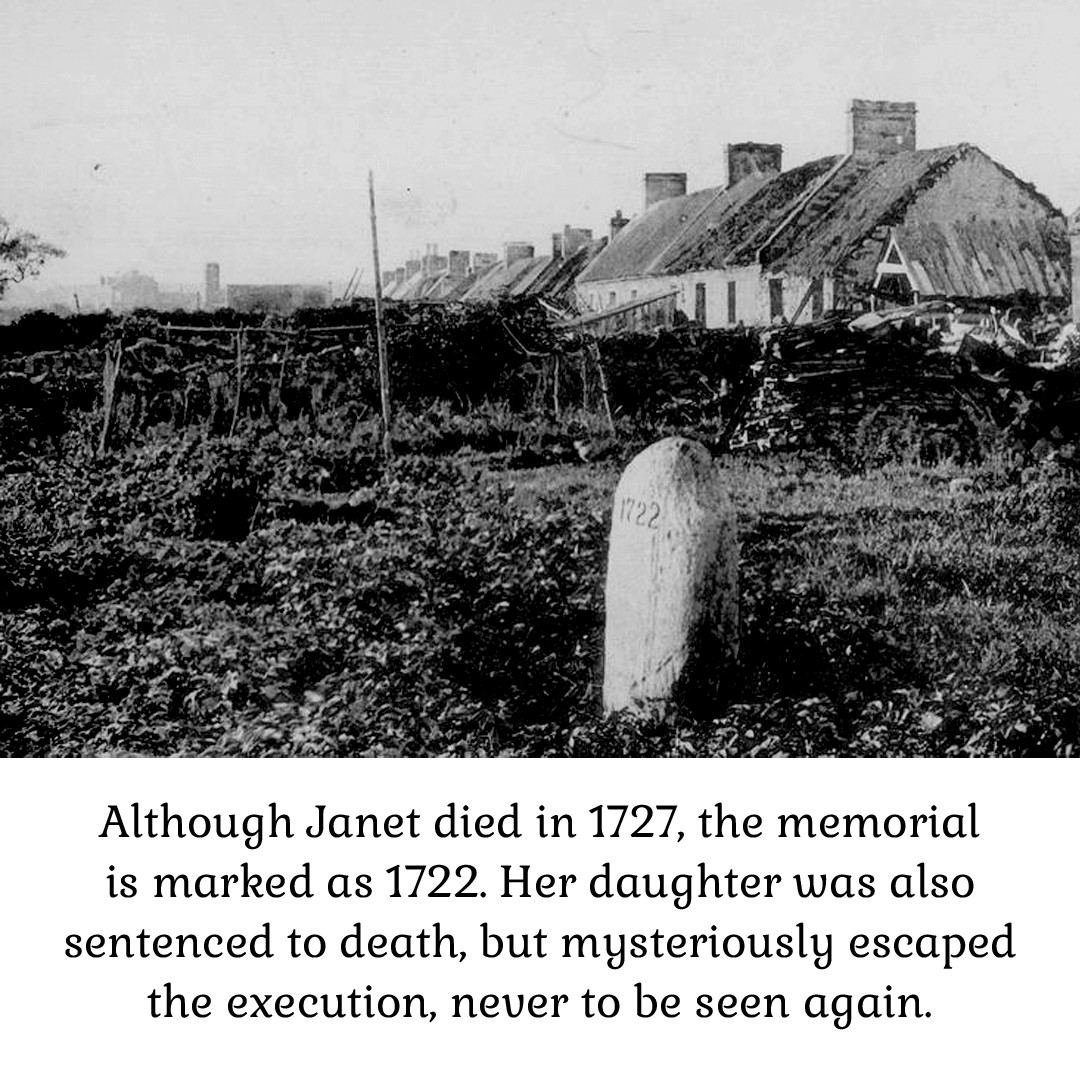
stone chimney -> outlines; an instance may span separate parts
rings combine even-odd
[[[563,235],[557,231],[552,234],[552,259],[558,261],[563,257]]]
[[[753,142],[744,142],[725,145],[725,153],[727,172],[727,183],[729,187],[747,177],[756,175],[767,176],[778,174],[782,171],[782,146],[778,144],[768,144]]]
[[[567,224],[564,228],[562,236],[562,254],[563,258],[569,258],[583,247],[592,242],[592,230],[584,228],[575,228]]]
[[[629,223],[629,219],[625,218],[622,213],[621,209],[617,209],[609,223],[610,227],[609,239],[614,240],[615,236]]]
[[[438,244],[427,244],[425,255],[422,261],[422,269],[425,276],[431,276],[446,268],[446,257],[438,255]]]
[[[399,285],[403,284],[406,279],[407,272],[405,267],[399,267],[394,270],[394,280],[395,284]]]
[[[651,172],[644,175],[644,203],[646,210],[655,203],[662,200],[685,195],[687,190],[687,174],[672,172]]]
[[[536,253],[533,245],[522,241],[506,243],[504,248],[505,254],[505,262],[507,266],[523,259],[532,259]]]
[[[450,250],[448,254],[448,271],[451,278],[463,278],[469,275],[470,257],[470,252],[466,250]]]
[[[849,153],[860,158],[881,158],[900,152],[916,149],[916,106],[914,102],[896,102],[853,99],[849,110]]]
[[[406,260],[405,267],[405,273],[406,279],[411,279],[421,271],[422,265],[422,260],[418,258]]]

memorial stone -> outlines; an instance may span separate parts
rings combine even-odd
[[[614,497],[605,598],[606,611],[603,704],[605,714],[644,705],[673,701],[693,712],[722,692],[725,675],[730,674],[738,647],[738,552],[734,514],[709,451],[699,443],[674,436],[655,443],[632,460],[621,477]]]

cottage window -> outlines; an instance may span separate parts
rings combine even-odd
[[[736,281],[727,281],[727,322],[733,326],[737,320],[737,304]]]
[[[907,306],[915,301],[915,295],[908,277],[906,273],[887,273],[879,276],[875,289],[875,295],[877,300],[884,303],[886,308],[892,305]]]
[[[770,320],[782,319],[784,315],[784,284],[783,279],[778,278],[769,279]]]
[[[707,291],[705,283],[700,282],[695,285],[695,319],[700,325],[706,326]]]
[[[615,306],[616,300],[616,294],[614,291],[610,291],[608,295],[608,304],[609,308]]]
[[[812,282],[811,289],[811,317],[816,320],[823,314],[824,304],[824,279],[819,277]]]

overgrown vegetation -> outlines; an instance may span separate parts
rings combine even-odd
[[[798,459],[727,462],[724,473],[739,507],[743,540],[743,636],[739,677],[705,723],[689,725],[676,716],[612,725],[598,720],[602,635],[602,586],[609,507],[619,464],[552,466],[534,470],[492,468],[480,457],[402,458],[387,475],[378,474],[364,445],[344,450],[334,463],[339,475],[373,482],[379,513],[369,525],[300,523],[274,518],[268,498],[285,477],[314,491],[323,469],[311,470],[311,437],[299,431],[251,441],[181,437],[154,442],[102,463],[63,459],[0,484],[0,704],[5,752],[22,754],[906,754],[1061,754],[1075,752],[1080,720],[1080,634],[1073,614],[1079,602],[1078,488],[1066,477],[1047,473],[1025,484],[988,464],[976,472],[974,493],[950,495],[950,467],[897,466],[841,476],[826,462]]]
[[[613,488],[628,457],[659,433],[720,431],[710,393],[720,379],[701,340],[688,348],[665,397],[634,410],[623,396],[613,409],[620,437],[608,459],[582,463],[572,440],[607,429],[600,403],[564,400],[556,417],[548,383],[542,408],[432,401],[399,416],[394,466],[381,467],[375,420],[339,398],[293,418],[246,413],[233,436],[213,411],[190,423],[122,424],[116,447],[96,456],[99,409],[66,408],[59,429],[14,437],[0,479],[0,750],[6,754],[361,755],[991,755],[1074,754],[1080,741],[1080,488],[1066,463],[1045,462],[991,430],[975,434],[982,451],[962,466],[949,452],[927,454],[910,430],[881,421],[852,441],[847,459],[797,454],[719,460],[739,513],[742,546],[742,642],[738,675],[696,723],[676,715],[600,720],[604,564]],[[363,492],[364,516],[301,521],[285,512],[288,497]],[[605,355],[614,398],[620,372],[643,364],[642,382],[657,375],[639,356],[620,366],[613,347]]]

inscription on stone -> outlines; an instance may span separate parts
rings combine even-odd
[[[605,663],[603,701],[605,713],[651,703],[675,700],[695,711],[719,693],[737,652],[738,618],[738,555],[734,514],[709,451],[699,443],[678,437],[661,440],[638,455],[626,468],[614,496],[605,599]]]
[[[654,529],[659,528],[660,506],[658,502],[645,502],[631,495],[617,501],[619,520],[643,527]]]

